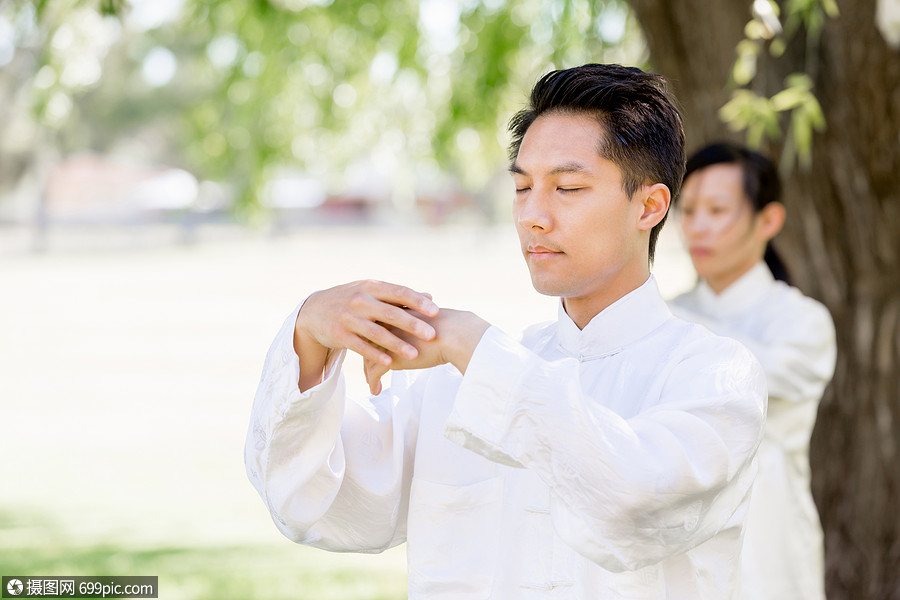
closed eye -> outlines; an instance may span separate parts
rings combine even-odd
[[[564,193],[571,193],[581,191],[585,189],[586,188],[580,187],[558,187],[557,190]]]

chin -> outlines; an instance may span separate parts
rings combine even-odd
[[[535,290],[542,295],[554,297],[563,297],[567,295],[569,291],[565,285],[560,282],[550,281],[539,279],[532,276],[532,284]]]
[[[692,262],[693,267],[696,273],[699,278],[704,279],[710,275],[710,269],[704,267],[707,267],[702,262],[698,264],[697,262]]]

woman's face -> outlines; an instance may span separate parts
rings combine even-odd
[[[716,293],[720,293],[750,269],[763,258],[768,238],[763,230],[760,215],[755,212],[743,189],[743,171],[740,165],[723,163],[709,166],[694,172],[684,181],[679,206],[682,231],[695,269],[700,277],[705,280]]]

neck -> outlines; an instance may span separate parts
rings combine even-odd
[[[717,277],[706,278],[706,283],[715,294],[719,295],[750,271],[758,262],[753,262],[741,268],[733,270],[721,276]]]
[[[583,329],[594,317],[609,306],[645,283],[650,276],[649,265],[641,269],[622,277],[594,293],[582,296],[574,296],[562,298],[563,306],[567,314],[579,329]]]

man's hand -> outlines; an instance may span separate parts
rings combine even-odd
[[[372,280],[349,283],[312,294],[300,309],[294,331],[294,348],[300,358],[300,390],[306,390],[321,382],[328,350],[345,348],[358,353],[367,361],[390,367],[395,357],[410,360],[415,359],[420,353],[411,340],[426,342],[435,337],[435,329],[423,318],[437,316],[438,309],[429,296],[399,285]]]
[[[389,370],[422,369],[450,362],[463,374],[478,343],[490,324],[473,313],[448,309],[442,309],[436,317],[422,319],[433,327],[437,335],[431,339],[413,338],[408,333],[391,328],[392,333],[417,349],[417,355],[411,358],[407,356],[398,356],[392,352],[392,360],[390,364],[384,362],[365,359],[364,364],[366,379],[373,394],[379,394],[382,388],[380,381],[382,376]]]

